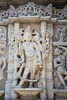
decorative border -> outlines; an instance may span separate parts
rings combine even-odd
[[[8,19],[9,17],[13,17],[26,16],[50,16],[52,18],[63,19],[67,19],[67,5],[62,9],[57,9],[54,7],[52,7],[52,4],[50,4],[47,6],[34,4],[34,2],[28,2],[28,3],[22,6],[20,6],[16,8],[14,6],[10,5],[10,8],[8,10],[4,10],[0,11],[0,21],[2,21],[4,19]]]

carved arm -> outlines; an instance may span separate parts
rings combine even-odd
[[[58,61],[58,57],[54,59],[54,67],[56,67],[56,68],[63,65],[64,63],[62,61]],[[59,62],[59,63],[58,64],[58,62]]]
[[[2,72],[6,66],[6,61],[4,57],[2,57],[3,67],[2,68]]]
[[[38,58],[38,62],[39,68],[42,68],[42,64],[41,55],[40,51],[37,45],[36,44],[35,42],[34,45],[34,46],[36,50]]]
[[[62,46],[58,46],[64,50],[66,51],[62,54],[65,56],[66,56],[67,52],[67,48]]]

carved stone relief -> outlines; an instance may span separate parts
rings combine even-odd
[[[53,17],[55,17],[59,19],[67,19],[67,5],[62,9],[55,9],[57,8],[53,7]]]
[[[10,32],[10,36],[9,43],[11,49],[10,52],[13,57],[14,55],[14,51],[15,53],[14,49],[15,43],[15,38],[14,27],[13,27]]]
[[[6,61],[4,56],[6,51],[6,28],[4,26],[0,26],[0,80],[4,79],[3,78],[3,72],[6,66]]]
[[[66,65],[67,67],[66,62],[67,58],[66,60],[67,52],[67,48],[63,46],[59,46],[59,47],[55,49],[54,54],[55,55],[54,62],[54,67],[56,68],[56,72],[55,75],[56,73],[58,77],[61,82],[60,86],[62,84],[63,84],[64,88],[67,88],[67,85],[65,81],[67,81],[67,70]],[[60,87],[60,88],[61,88],[62,87]]]
[[[23,5],[25,6],[20,6],[16,8],[14,6],[10,5],[10,8],[7,10],[0,11],[0,20],[7,19],[10,17],[14,17],[27,16],[49,16],[53,18],[62,19],[67,19],[67,5],[63,8],[65,9],[57,9],[54,7],[52,7],[52,4],[50,4],[47,6],[34,4],[34,2],[28,2],[30,3]]]
[[[33,87],[33,83],[38,82],[36,81],[40,80],[40,73],[39,75],[41,68],[42,70],[42,60],[41,53],[43,50],[42,44],[40,43],[40,39],[38,38],[40,38],[39,34],[35,29],[33,33],[30,26],[28,26],[26,30],[22,29],[21,28],[22,32],[21,34],[20,32],[21,37],[19,37],[20,39],[18,46],[18,55],[16,55],[20,58],[20,62],[18,66],[19,69],[16,76],[18,78],[20,78],[20,82],[19,82],[18,86],[15,86],[20,88],[23,87],[24,82],[28,81],[29,82],[29,86],[27,86],[32,88]],[[21,75],[23,68],[24,70],[23,75]],[[29,73],[30,75],[28,79],[28,77]],[[37,76],[36,74],[37,71]]]
[[[57,31],[58,33],[57,32],[55,36],[56,40],[57,41],[53,42],[53,47],[54,45],[53,49],[54,47],[54,54],[53,52],[54,56],[53,58],[54,60],[54,66],[53,64],[54,68],[54,72],[55,80],[55,84],[59,83],[58,84],[55,88],[59,88],[64,89],[62,88],[66,89],[67,87],[67,67],[66,69],[67,65],[67,56],[66,58],[67,54],[67,42],[66,44],[67,40],[66,35],[67,30],[67,26],[62,26],[62,29],[60,26],[56,29],[56,33]],[[60,80],[57,80],[57,76],[58,78]]]
[[[4,26],[0,26],[0,96],[2,96],[4,93],[5,88],[6,74],[6,68],[7,70],[6,65],[6,27]],[[3,98],[0,98],[0,100],[1,99]]]
[[[34,4],[33,2],[29,2],[29,3],[22,6],[20,6],[16,8],[11,5],[9,9],[4,11],[1,11],[0,14],[0,18],[1,22],[3,19],[9,19],[10,17],[14,18],[15,17],[20,18],[23,21],[19,23],[18,19],[17,22],[9,22],[8,25],[8,40],[6,40],[6,28],[4,26],[0,26],[0,81],[2,81],[3,77],[4,70],[6,66],[6,59],[5,54],[6,56],[6,51],[7,49],[8,57],[8,62],[7,66],[8,66],[6,73],[7,71],[7,79],[5,87],[5,94],[6,94],[5,98],[10,96],[12,98],[19,98],[13,93],[17,91],[18,94],[20,94],[24,97],[19,96],[21,97],[20,99],[27,96],[31,97],[31,95],[32,95],[38,98],[34,100],[40,99],[38,100],[43,100],[47,98],[51,99],[49,98],[49,94],[53,99],[54,92],[53,94],[53,88],[56,89],[62,90],[63,88],[63,91],[67,93],[67,26],[64,22],[64,25],[53,22],[54,19],[50,19],[52,18],[63,19],[67,19],[67,6],[64,7],[62,11],[62,9],[57,9],[53,7],[52,8],[52,4],[50,4],[47,6]],[[29,19],[29,22],[27,18],[27,20],[28,22],[23,22],[24,21],[19,17],[23,17],[21,16],[27,16],[32,19],[31,15],[32,16],[35,18],[37,18],[34,16],[40,16],[41,18],[45,18],[45,16],[49,16],[51,17],[48,21],[48,18],[43,20],[43,19],[36,20],[36,22],[32,22],[32,21],[33,20]],[[6,41],[9,43],[7,43],[8,47],[6,49]],[[54,88],[53,85],[53,81],[54,83]],[[19,91],[23,91],[21,92],[19,93]],[[58,22],[60,21],[58,20],[57,20]],[[46,97],[44,96],[45,94],[46,96]],[[52,37],[53,34],[53,39]],[[53,50],[52,48],[53,45]],[[53,30],[54,28],[54,32]],[[8,88],[9,86],[9,90]]]

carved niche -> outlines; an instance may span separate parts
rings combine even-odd
[[[54,43],[53,41],[53,51],[54,49],[53,57],[54,65],[53,63],[54,69],[54,75],[55,79],[54,80],[55,84],[55,88],[59,88],[64,89],[62,88],[66,89],[67,87],[67,40],[66,36],[67,38],[66,34],[67,30],[67,26],[62,26],[62,28],[58,25],[60,27],[56,28],[56,32],[57,32],[55,36],[56,39]]]
[[[45,41],[42,41],[42,38],[39,33],[36,29],[32,30],[30,25],[28,25],[27,29],[21,28],[20,30],[19,28],[19,33],[16,37],[17,45],[18,50],[17,48],[18,52],[17,50],[18,55],[17,53],[18,60],[17,73],[16,72],[17,86],[14,88],[43,88],[43,87],[42,83],[43,85],[41,78],[42,80],[41,76],[42,77],[41,75],[43,66],[42,63],[43,63],[42,58],[42,52],[44,52],[44,50],[48,55],[49,43],[49,34],[50,33],[46,32],[46,37],[45,35],[46,40],[46,52],[45,49],[45,48],[44,48],[42,43],[44,42],[45,44]]]
[[[66,56],[67,56],[67,47],[64,47],[64,46],[60,46],[54,50],[54,56],[56,57],[54,58],[54,66],[56,68],[55,74],[57,75],[60,81],[60,83],[58,85],[60,86],[59,88],[62,88],[61,85],[63,85],[64,88],[67,88],[67,57]],[[60,84],[60,83],[62,83]]]
[[[27,82],[30,84],[26,87],[32,87],[30,88],[34,87],[33,84],[37,82],[37,84],[40,80],[40,74],[42,67],[42,58],[41,53],[43,50],[42,44],[40,42],[40,37],[38,32],[36,31],[38,30],[34,30],[34,33],[32,30],[30,26],[29,25],[25,31],[22,27],[19,31],[20,32],[20,36],[19,34],[17,41],[18,39],[18,52],[17,56],[20,60],[20,62],[17,68],[18,70],[16,77],[17,78],[21,79],[20,80],[17,86],[15,86],[20,88],[24,86],[22,85],[26,82]]]

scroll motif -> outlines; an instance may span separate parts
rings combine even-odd
[[[53,17],[57,17],[59,19],[67,19],[67,5],[62,9],[55,9],[57,8],[53,7]]]
[[[41,5],[34,4],[34,2],[28,2],[28,3],[22,6],[20,6],[16,8],[12,5],[9,6],[11,7],[7,10],[0,11],[0,20],[7,19],[10,17],[14,17],[25,16],[49,16],[53,18],[62,19],[67,19],[67,5],[62,9],[57,9],[54,7],[52,7],[52,4],[47,5],[49,6]]]
[[[7,11],[5,10],[6,11],[1,11],[0,16],[0,20],[10,18],[8,17],[13,17],[26,16],[50,16],[51,18],[52,14],[52,4],[49,4],[47,7],[45,6],[34,4],[34,2],[28,2],[30,3],[23,5],[25,6],[20,6],[16,8],[14,6],[10,5],[10,7]]]

